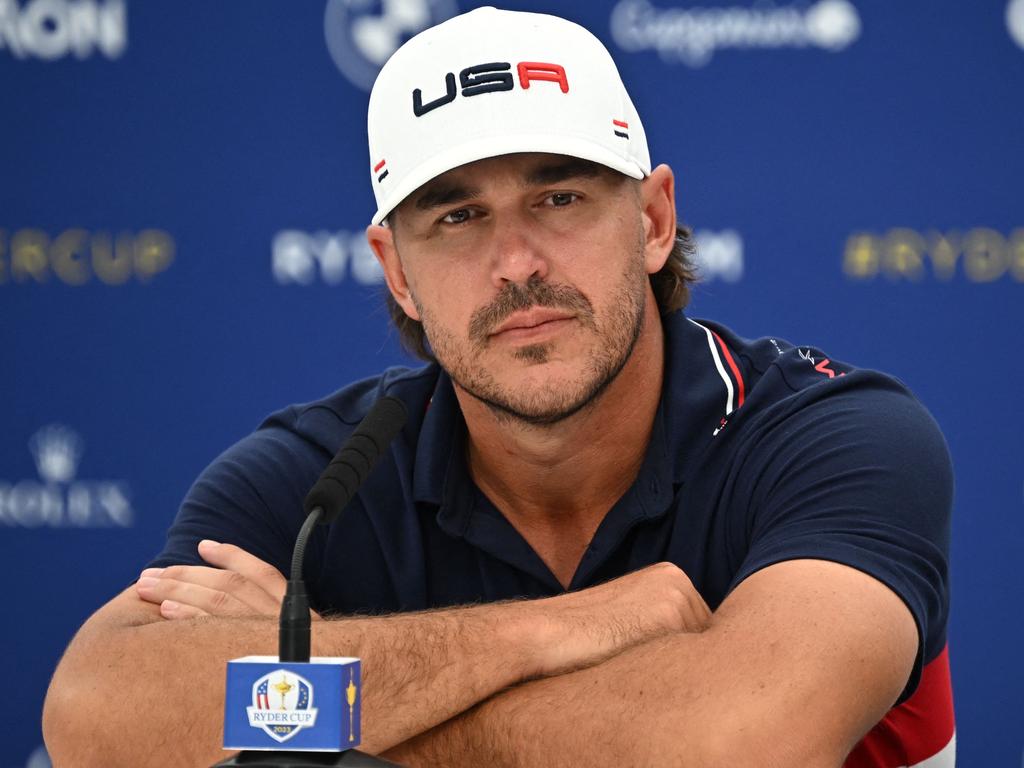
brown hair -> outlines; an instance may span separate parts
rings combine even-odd
[[[691,230],[685,226],[678,226],[673,247],[664,266],[656,273],[649,277],[660,313],[664,315],[684,308],[689,302],[691,285],[697,281],[697,266],[695,262],[696,246]],[[408,316],[390,293],[386,291],[386,301],[390,316],[398,332],[402,344],[412,355],[433,363],[436,359],[430,351],[422,324]]]

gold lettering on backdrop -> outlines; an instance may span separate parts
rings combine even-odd
[[[926,244],[923,237],[915,230],[903,228],[891,229],[885,239],[885,245],[883,267],[886,273],[890,278],[897,279],[901,277],[916,281],[921,279],[923,275],[923,254],[926,248]]]
[[[943,232],[931,230],[923,234],[911,228],[893,228],[882,236],[867,232],[855,232],[848,237],[843,255],[843,272],[852,279],[871,279],[881,272],[893,280],[905,279],[915,281],[931,276],[940,281],[949,282],[956,277],[959,261],[965,278],[973,283],[989,283],[1006,276],[1024,283],[1024,228],[1016,228],[1009,237],[991,228],[978,227],[963,233],[957,230]]]
[[[1008,256],[1005,238],[997,231],[986,228],[976,228],[968,233],[963,243],[965,273],[972,282],[992,282],[1000,277],[1006,272],[1008,265]]]
[[[87,250],[88,231],[81,229],[69,229],[59,235],[54,241],[50,249],[50,253],[53,270],[57,277],[63,282],[70,285],[82,285],[90,280],[90,270],[85,261]]]
[[[157,274],[167,269],[174,260],[174,243],[169,234],[163,231],[153,229],[140,232],[135,244],[135,251],[136,271],[142,281],[147,281]]]
[[[952,231],[945,234],[932,230],[928,235],[928,251],[936,278],[943,281],[950,281],[954,277],[956,269],[956,262],[960,255],[960,240],[961,236],[959,232]]]
[[[127,240],[123,234],[117,238],[116,249],[108,232],[97,232],[94,236],[92,242],[92,249],[93,267],[98,278],[107,285],[120,285],[124,283],[131,277],[134,261],[134,242]]]
[[[1014,278],[1018,281],[1024,282],[1024,228],[1019,228],[1014,230],[1011,236],[1009,246],[1009,252],[1010,268]]]
[[[43,231],[31,229],[26,229],[15,232],[11,244],[11,270],[13,278],[19,282],[24,282],[30,277],[41,283],[46,281],[48,277],[48,254],[49,238]]]
[[[41,230],[26,228],[12,232],[8,240],[7,230],[0,229],[0,286],[6,283],[47,282],[52,274],[62,283],[73,286],[85,285],[95,276],[106,285],[122,285],[134,276],[140,282],[147,282],[170,267],[175,257],[175,243],[170,234],[158,229],[143,230],[136,234],[127,231],[119,232],[115,238],[107,231],[92,232],[81,228],[70,228],[59,233],[53,239]]]
[[[848,238],[844,255],[843,268],[846,274],[855,278],[864,278],[873,277],[877,274],[879,266],[879,239],[872,235],[864,233],[855,233]]]

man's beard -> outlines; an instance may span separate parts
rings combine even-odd
[[[457,344],[454,335],[437,324],[430,312],[416,303],[431,348],[437,360],[457,385],[491,409],[498,418],[534,425],[553,425],[573,415],[597,401],[626,365],[641,334],[645,311],[647,278],[643,265],[641,245],[640,253],[628,263],[613,299],[612,308],[601,327],[597,324],[591,301],[572,285],[548,283],[534,277],[525,285],[509,282],[491,303],[475,311],[469,321],[468,344]],[[593,332],[597,343],[577,381],[564,383],[553,382],[539,390],[520,392],[514,383],[500,384],[478,363],[490,341],[490,335],[510,314],[537,306],[566,310],[575,316],[574,320]],[[526,363],[539,364],[548,361],[553,344],[539,343],[518,348],[511,354]]]

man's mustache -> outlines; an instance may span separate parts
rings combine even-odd
[[[539,306],[565,310],[575,315],[585,324],[593,326],[593,308],[589,300],[577,289],[571,285],[549,283],[537,278],[533,278],[524,285],[513,282],[508,282],[491,303],[475,311],[471,317],[469,328],[469,339],[479,346],[485,345],[492,332],[513,313]]]

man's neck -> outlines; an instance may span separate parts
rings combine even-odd
[[[634,482],[644,459],[660,397],[664,362],[663,328],[652,300],[645,314],[643,328],[627,364],[594,403],[552,426],[538,426],[500,417],[488,407],[456,386],[456,392],[468,426],[468,465],[475,483],[542,555],[543,542],[562,538],[580,543],[584,549],[606,513]]]

